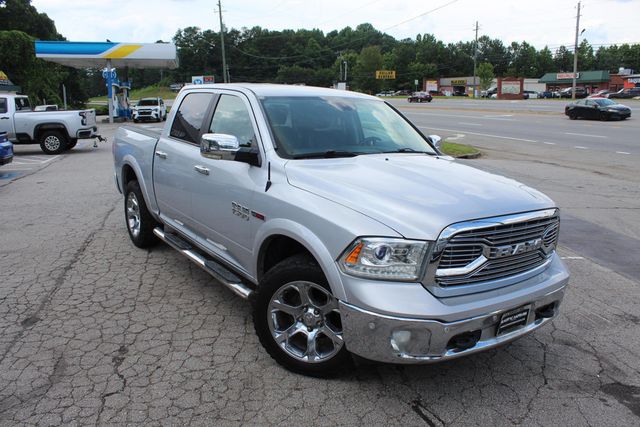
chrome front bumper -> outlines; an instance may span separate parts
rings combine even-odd
[[[343,324],[343,334],[346,346],[349,351],[367,359],[384,362],[412,364],[437,362],[459,357],[492,348],[513,340],[529,333],[549,322],[558,315],[560,305],[565,293],[566,285],[528,302],[531,308],[525,325],[519,329],[496,336],[498,324],[502,313],[509,311],[522,305],[508,306],[503,309],[475,317],[453,322],[405,318],[379,314],[342,302],[340,308]],[[450,342],[454,337],[471,332],[480,333],[480,339],[471,347],[463,350],[450,348]],[[536,310],[553,304],[553,314],[549,317],[541,317]]]

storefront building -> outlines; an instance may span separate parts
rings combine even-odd
[[[630,75],[624,76],[622,77],[624,84],[623,82],[623,86],[626,90],[626,88],[631,88],[640,87],[640,74],[632,74]]]
[[[588,93],[594,93],[600,90],[611,90],[610,85],[611,77],[608,71],[584,71],[577,73],[576,86],[581,87],[586,89]],[[539,83],[545,83],[547,91],[556,91],[571,87],[573,83],[573,73],[547,73],[539,79]]]
[[[457,77],[439,78],[439,86],[438,90],[445,95],[450,95],[473,96],[474,84],[474,79],[473,75],[468,77]],[[479,86],[479,79],[480,78],[476,77],[476,86]]]

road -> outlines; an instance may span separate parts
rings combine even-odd
[[[536,143],[475,134],[505,135],[517,131],[518,124],[466,133],[455,117],[428,116],[432,113],[450,114],[432,104],[410,109],[417,126],[453,129],[450,135],[481,148],[484,157],[466,163],[521,180],[550,194],[563,209],[560,253],[571,270],[572,280],[560,317],[550,326],[502,348],[450,362],[426,366],[360,365],[346,376],[331,380],[309,379],[283,370],[265,354],[254,335],[248,305],[169,248],[161,245],[149,251],[138,250],[129,242],[123,219],[122,198],[114,188],[110,145],[81,142],[75,150],[25,172],[21,177],[0,181],[0,237],[0,424],[95,424],[296,425],[300,424],[379,425],[637,425],[640,421],[640,302],[639,279],[633,271],[620,271],[617,256],[634,256],[640,237],[637,212],[640,208],[638,158],[631,141],[614,141],[633,154],[619,156],[614,150],[576,149],[560,135],[551,147],[541,143],[543,133],[528,137]],[[601,123],[573,122],[556,117],[572,133],[576,126]],[[111,139],[116,126],[101,124],[101,133]],[[545,126],[529,125],[524,115],[520,125],[532,129]],[[600,253],[601,242],[610,242],[607,253]],[[475,117],[468,119],[484,125],[493,122]],[[19,152],[15,160],[35,154]],[[634,118],[618,125],[635,125]],[[529,114],[529,120],[538,120],[539,114]],[[485,112],[464,112],[479,117]]]

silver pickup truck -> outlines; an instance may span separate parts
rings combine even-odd
[[[556,252],[560,221],[558,209],[548,197],[518,182],[460,164],[439,152],[439,137],[425,135],[388,103],[370,96],[338,90],[295,86],[233,84],[188,86],[181,90],[162,132],[138,127],[120,127],[113,146],[116,186],[124,195],[124,213],[129,236],[135,245],[143,248],[162,240],[190,259],[235,293],[252,301],[255,331],[265,349],[278,363],[295,372],[318,376],[332,375],[349,365],[351,353],[372,360],[395,363],[425,363],[446,360],[492,348],[522,336],[551,321],[557,315],[570,276]]]
[[[33,111],[31,107],[27,96],[10,93],[0,93],[0,132],[6,132],[9,140],[14,144],[39,144],[45,154],[59,154],[74,147],[79,139],[86,139],[101,138],[97,133],[95,109],[61,111]]]

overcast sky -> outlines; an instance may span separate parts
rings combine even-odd
[[[539,48],[573,44],[577,1],[565,0],[355,0],[341,0],[222,0],[224,23],[229,28],[237,28],[259,26],[270,30],[318,28],[325,32],[367,22],[398,39],[413,38],[420,33],[431,33],[445,42],[472,40],[475,21],[479,21],[480,29],[479,34],[501,39],[506,43],[525,40]],[[178,29],[191,26],[219,31],[216,0],[102,0],[98,1],[32,0],[34,6],[54,20],[59,32],[72,41],[89,41],[154,42],[159,39],[170,41]],[[580,28],[586,30],[582,36],[595,46],[613,44],[640,42],[640,0],[584,0]]]

